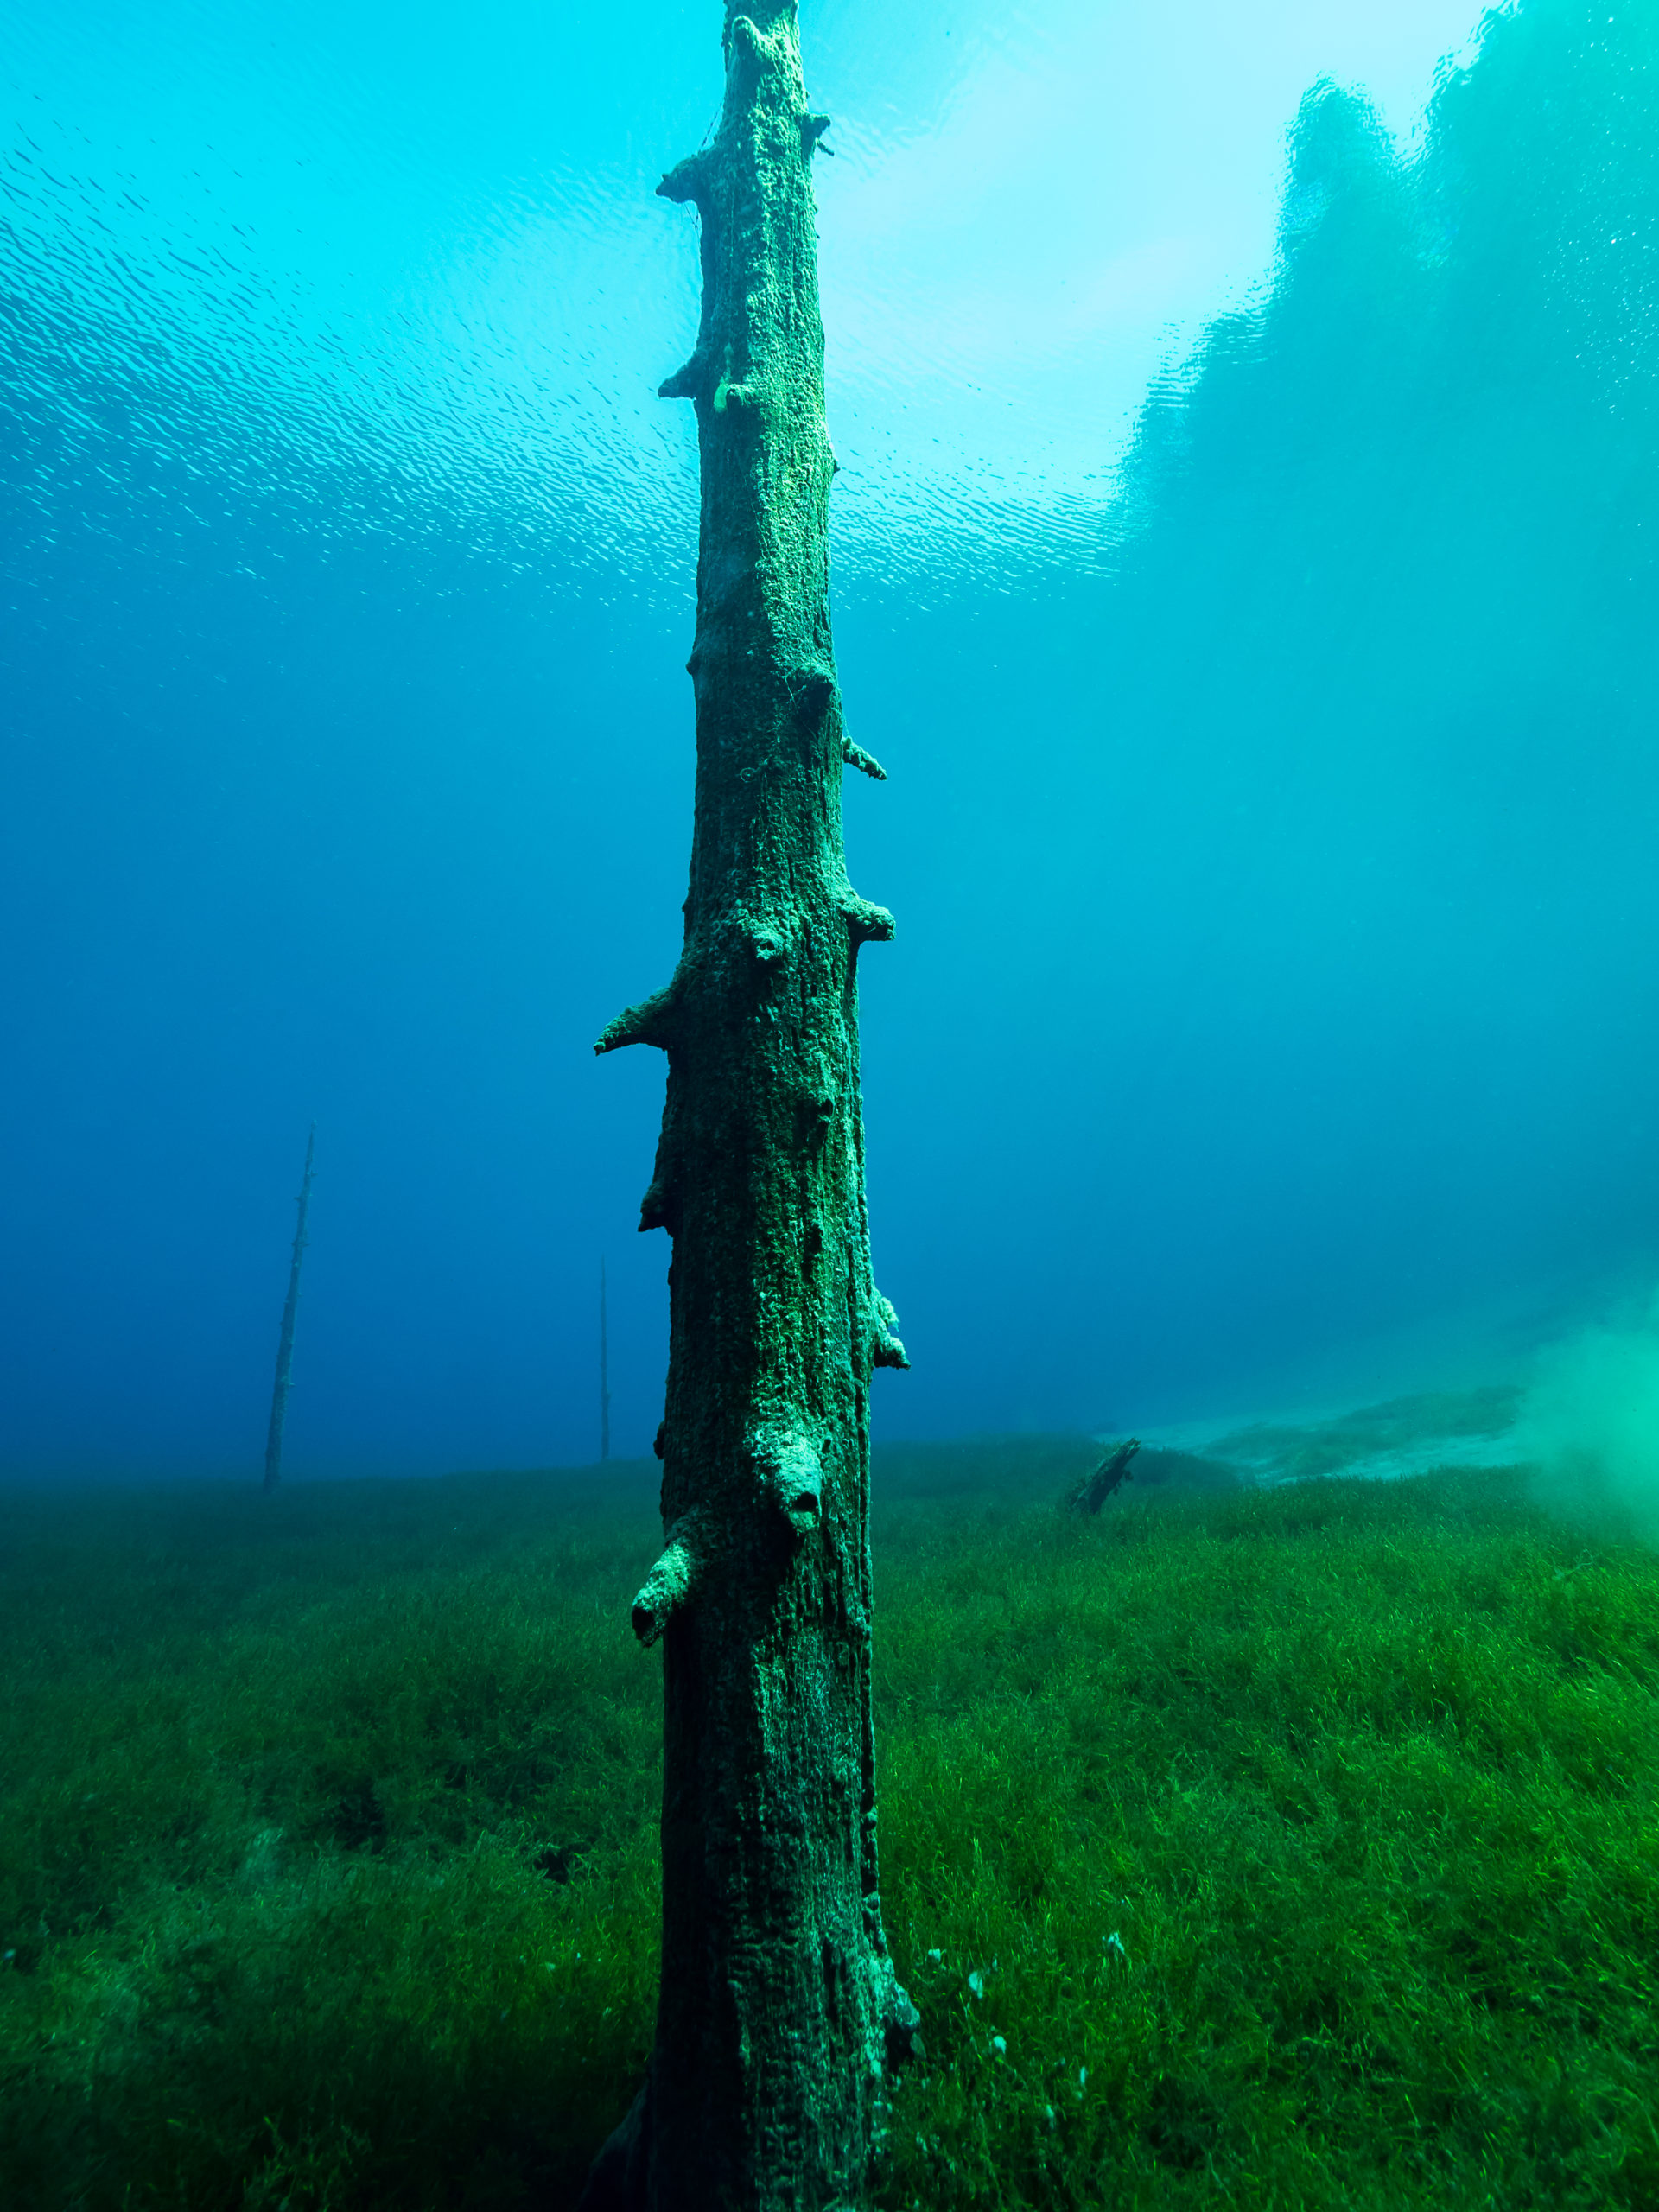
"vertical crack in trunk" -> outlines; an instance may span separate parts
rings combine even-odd
[[[827,517],[834,462],[825,419],[811,158],[828,121],[808,109],[793,0],[727,1],[725,103],[714,141],[663,179],[663,195],[696,205],[702,220],[702,312],[695,353],[661,390],[696,407],[702,487],[694,677],[697,739],[695,822],[683,951],[671,984],[609,1025],[596,1049],[652,1042],[669,1055],[664,1128],[640,1225],[671,1230],[671,1355],[661,1451],[665,1548],[634,1605],[637,1633],[664,1648],[664,1949],[656,2044],[641,2096],[594,2166],[588,2207],[817,2209],[860,2198],[881,2128],[884,2076],[918,2024],[888,1958],[878,1892],[870,1643],[869,1384],[873,1363],[904,1364],[894,1313],[871,1281],[857,1061],[855,963],[860,943],[892,936],[892,917],[854,894],[844,871],[840,783],[845,764],[881,772],[845,733],[830,634]]]

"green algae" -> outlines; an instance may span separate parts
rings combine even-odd
[[[1390,1484],[1326,1480],[1265,1491],[1126,1491],[1096,1524],[1068,1525],[1052,1499],[1092,1447],[1027,1442],[895,1452],[876,1521],[887,1905],[897,1964],[921,2007],[926,2054],[899,2087],[880,2201],[888,2204],[1645,2205],[1659,2186],[1651,1936],[1659,1900],[1659,1564],[1645,1548],[1541,1516],[1519,1473],[1451,1474]],[[9,1676],[1,1841],[0,2195],[20,2209],[524,2206],[565,2203],[629,2096],[651,2037],[656,1967],[655,1668],[633,1649],[624,1604],[654,1540],[649,1472],[622,1465],[608,1490],[519,1477],[291,1490],[270,1500],[215,1492],[9,1503],[3,1636]]]

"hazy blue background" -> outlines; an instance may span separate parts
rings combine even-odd
[[[837,497],[837,647],[855,730],[893,779],[847,791],[854,881],[898,912],[899,940],[861,963],[876,1261],[917,1364],[880,1382],[883,1433],[1141,1422],[1499,1368],[1596,1301],[1659,1273],[1659,13],[1648,0],[1538,0],[1478,27],[1455,0],[1060,0],[1047,8],[806,0],[810,81],[836,121],[819,181]],[[717,107],[719,0],[646,0],[626,16],[512,0],[448,6],[33,3],[9,17],[0,290],[3,438],[0,1466],[16,1471],[257,1471],[305,1125],[318,1120],[318,1177],[289,1435],[293,1474],[583,1459],[595,1451],[595,1275],[610,1262],[617,1450],[645,1450],[660,1411],[667,1243],[633,1234],[662,1094],[658,1057],[590,1058],[601,1022],[671,969],[690,831],[691,414],[651,397],[695,327],[695,225],[651,194]]]

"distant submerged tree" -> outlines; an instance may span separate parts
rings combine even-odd
[[[610,1453],[610,1422],[611,1395],[608,1383],[608,1336],[606,1266],[601,1260],[599,1307],[600,1414],[600,1462],[607,1463]]]
[[[315,1123],[309,1131],[301,1190],[296,1198],[297,1221],[291,1254],[289,1282],[282,1318],[264,1463],[264,1490],[272,1491],[279,1484],[287,1404],[291,1387],[292,1356],[302,1259],[307,1243],[307,1221],[313,1173]]]
[[[1141,1449],[1139,1439],[1132,1437],[1109,1447],[1098,1465],[1067,1491],[1064,1502],[1068,1510],[1081,1515],[1096,1516],[1124,1482],[1133,1479],[1130,1465]]]
[[[854,893],[845,874],[840,786],[843,764],[883,773],[846,735],[830,638],[827,518],[834,461],[826,429],[810,160],[829,119],[808,108],[793,0],[727,0],[724,106],[712,142],[667,175],[658,190],[702,217],[702,318],[695,352],[661,391],[695,403],[702,480],[694,677],[697,733],[695,821],[683,954],[669,984],[610,1024],[595,1049],[651,1043],[668,1053],[666,1111],[640,1228],[666,1227],[673,1241],[666,1416],[658,1436],[665,1548],[633,1605],[635,1633],[664,1647],[663,1954],[655,2048],[637,2102],[595,2162],[586,2204],[664,2211],[830,2207],[861,2198],[880,2126],[887,2080],[918,2023],[888,1956],[877,1881],[871,1645],[869,1393],[873,1364],[906,1365],[893,1313],[872,1281],[857,1055],[855,963],[861,944],[893,936],[892,916]]]

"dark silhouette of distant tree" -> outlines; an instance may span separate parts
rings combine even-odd
[[[297,1221],[291,1254],[289,1276],[282,1319],[264,1462],[264,1489],[271,1492],[279,1484],[287,1403],[290,1390],[294,1337],[303,1254],[307,1244],[307,1220],[313,1173],[315,1123],[308,1134],[301,1192],[296,1196]]]
[[[1112,1497],[1125,1481],[1133,1479],[1130,1465],[1141,1449],[1139,1439],[1130,1438],[1109,1447],[1099,1464],[1067,1492],[1065,1502],[1068,1509],[1081,1515],[1097,1516],[1106,1501]]]
[[[610,1455],[610,1420],[611,1395],[608,1385],[608,1344],[606,1266],[601,1260],[599,1313],[600,1338],[600,1459],[601,1464],[607,1462]]]

